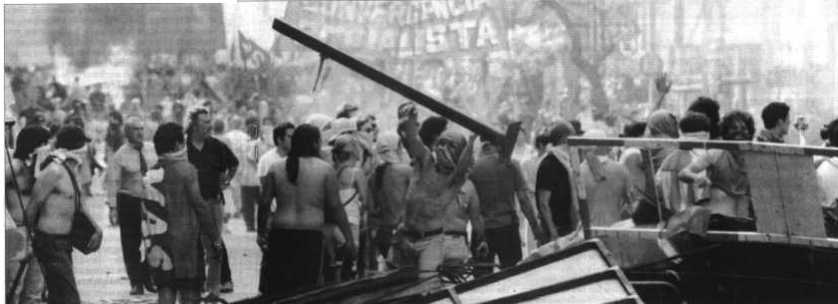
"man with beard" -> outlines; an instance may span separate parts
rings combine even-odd
[[[400,107],[401,120],[399,125],[400,135],[413,160],[413,167],[415,178],[406,196],[405,205],[405,218],[400,234],[404,251],[412,252],[412,258],[404,262],[414,265],[420,272],[420,278],[432,277],[438,266],[443,263],[445,233],[443,225],[449,205],[454,204],[466,179],[467,172],[472,162],[472,148],[475,136],[468,140],[461,134],[453,131],[445,131],[433,143],[430,148],[424,145],[419,137],[417,114],[414,107]]]
[[[95,232],[87,247],[95,251],[101,245],[102,231],[90,214],[86,205],[81,198],[80,186],[75,179],[84,164],[81,160],[86,152],[85,144],[89,141],[80,128],[70,126],[63,128],[58,132],[55,145],[56,150],[50,153],[50,158],[43,163],[43,169],[36,175],[37,179],[32,191],[32,198],[25,211],[28,222],[34,224],[33,251],[40,264],[44,275],[48,292],[48,303],[81,303],[76,285],[72,265],[72,250],[70,234],[72,227],[73,219],[77,207],[94,224]]]

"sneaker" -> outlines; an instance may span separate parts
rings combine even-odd
[[[219,291],[222,293],[232,293],[234,289],[233,287],[233,283],[230,281],[231,282],[226,282],[221,284]]]

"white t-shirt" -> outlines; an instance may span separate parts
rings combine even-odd
[[[256,173],[258,178],[265,176],[270,170],[273,165],[278,163],[285,159],[285,157],[280,155],[277,151],[276,146],[267,152],[262,155],[259,159],[257,165]]]
[[[836,201],[838,198],[838,157],[834,157],[823,161],[817,169],[818,182],[820,187],[826,195],[826,200],[821,204],[825,207],[835,207]]]

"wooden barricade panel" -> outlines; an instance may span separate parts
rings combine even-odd
[[[780,181],[787,224],[791,236],[826,237],[822,208],[823,194],[817,183],[816,169],[811,156],[801,155],[777,155],[780,172]]]
[[[747,172],[750,183],[751,193],[756,220],[757,231],[765,233],[776,233],[786,235],[817,237],[826,237],[820,203],[822,194],[817,184],[817,179],[813,162],[811,156],[803,155],[793,155],[759,151],[747,151],[745,155]]]
[[[746,168],[751,191],[751,197],[756,220],[757,231],[767,233],[775,233],[784,235],[788,235],[788,228],[786,224],[785,215],[781,193],[780,176],[780,172],[778,169],[776,156],[772,153],[756,152],[741,152],[745,154]]]

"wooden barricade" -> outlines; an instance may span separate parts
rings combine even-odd
[[[767,150],[763,151],[744,151],[745,155],[746,168],[750,183],[752,203],[756,219],[757,232],[774,233],[792,236],[826,237],[821,204],[823,197],[822,190],[818,187],[816,173],[812,157],[804,154],[781,154],[775,151]]]

